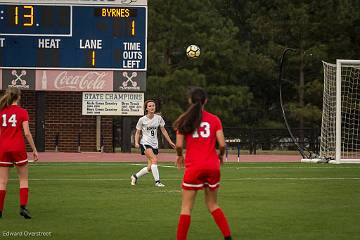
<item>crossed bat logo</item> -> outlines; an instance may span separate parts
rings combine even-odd
[[[16,86],[18,81],[20,81],[21,86],[25,86],[27,82],[25,81],[27,80],[22,79],[23,76],[27,76],[25,75],[27,74],[25,70],[21,70],[20,74],[18,74],[17,70],[12,70],[11,74],[15,77],[17,77],[11,81],[11,84],[14,86]]]
[[[137,82],[136,82],[133,80],[132,79],[136,77],[137,77],[137,72],[132,72],[130,77],[128,76],[128,72],[123,72],[123,76],[127,78],[127,80],[122,83],[123,87],[127,87],[129,82],[130,82],[133,87],[136,87],[137,86]]]

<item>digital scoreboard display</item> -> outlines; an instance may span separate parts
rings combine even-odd
[[[30,5],[0,5],[0,23],[1,35],[24,35],[22,36],[31,35],[57,35],[70,36],[71,32],[71,7],[67,6],[52,6]]]
[[[65,1],[52,1],[57,4],[51,4],[46,1],[5,1],[0,3],[0,68],[55,69],[79,69],[124,70],[146,70],[147,26],[147,6],[116,4],[116,1],[108,1],[107,5],[105,1],[82,1],[72,1],[70,5]],[[121,1],[118,3],[127,2],[131,3],[137,1]]]

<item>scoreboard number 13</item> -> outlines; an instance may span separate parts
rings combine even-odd
[[[34,10],[33,6],[28,6],[24,5],[26,6],[20,6],[20,8],[23,8],[24,12],[22,16],[20,16],[21,17],[23,17],[24,21],[23,26],[28,27],[33,26],[34,20]],[[19,25],[19,10],[19,6],[16,6],[15,8],[14,21],[15,25]]]

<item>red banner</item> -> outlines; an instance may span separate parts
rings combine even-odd
[[[83,71],[61,70],[36,70],[36,90],[47,91],[113,91],[113,71]]]

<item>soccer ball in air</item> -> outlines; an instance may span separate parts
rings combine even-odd
[[[188,58],[198,58],[200,55],[200,48],[196,45],[189,45],[186,50],[186,54]]]

